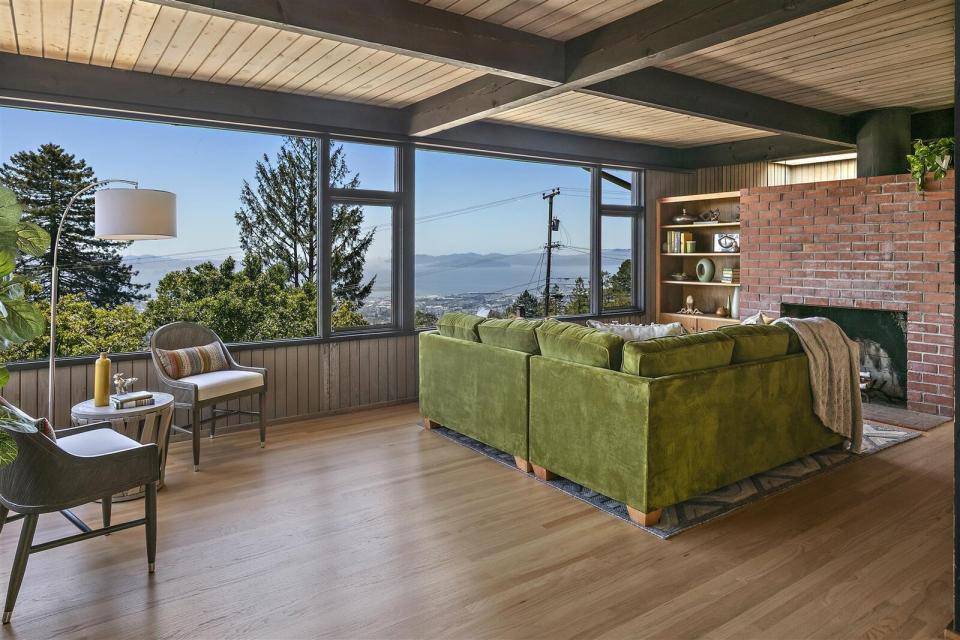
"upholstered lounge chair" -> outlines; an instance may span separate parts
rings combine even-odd
[[[199,471],[200,432],[203,422],[210,422],[210,437],[214,438],[217,418],[240,414],[258,416],[261,448],[265,445],[266,428],[263,408],[267,385],[267,369],[241,366],[232,357],[223,342],[215,332],[198,324],[190,322],[174,322],[158,328],[151,338],[151,353],[161,382],[174,397],[176,407],[189,409],[191,413],[191,429],[193,445],[194,470]],[[166,371],[157,349],[174,350],[207,345],[213,343],[219,343],[229,368],[222,370],[175,378]],[[232,410],[221,409],[216,406],[231,400],[252,395],[258,395],[258,411]],[[202,410],[211,406],[211,416],[203,421]],[[173,427],[180,431],[186,431],[178,427]]]
[[[156,494],[160,471],[158,447],[154,444],[141,444],[111,429],[108,422],[58,430],[56,442],[32,426],[13,428],[0,423],[0,428],[14,439],[18,448],[15,461],[0,468],[0,533],[5,523],[22,518],[23,522],[10,576],[2,620],[5,625],[10,621],[30,554],[139,526],[145,524],[148,566],[150,574],[154,572],[156,552]],[[114,525],[110,524],[111,496],[137,486],[145,486],[145,518]],[[40,514],[59,511],[80,530],[79,534],[37,544],[33,540]],[[92,530],[69,509],[98,499],[102,500],[103,527]],[[10,407],[1,397],[0,404]]]

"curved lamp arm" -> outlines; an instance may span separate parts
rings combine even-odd
[[[82,188],[71,197],[60,219],[54,240],[51,277],[50,318],[50,324],[48,380],[48,418],[52,425],[54,418],[55,387],[56,329],[59,271],[58,264],[58,248],[65,222],[76,200],[85,193],[104,185],[114,183],[124,183],[139,188],[139,182],[121,179],[102,179],[94,182]]]

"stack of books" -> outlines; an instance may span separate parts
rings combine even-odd
[[[667,234],[667,241],[668,253],[685,253],[686,242],[694,240],[693,234],[689,232],[681,232],[669,231]]]
[[[123,409],[143,406],[154,405],[154,399],[153,394],[147,391],[140,391],[127,393],[120,395],[110,395],[111,403],[114,409]]]
[[[740,271],[739,267],[723,267],[721,274],[721,283],[731,284],[735,284],[739,283],[740,277]]]

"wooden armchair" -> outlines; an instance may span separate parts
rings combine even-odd
[[[160,471],[158,447],[154,444],[141,444],[111,429],[109,423],[97,423],[56,431],[56,442],[33,427],[16,429],[0,424],[0,428],[13,437],[19,449],[14,462],[0,468],[0,532],[5,523],[23,518],[21,531],[8,586],[2,621],[5,625],[10,621],[30,554],[139,526],[145,524],[148,566],[150,574],[154,572],[156,551],[156,494]],[[110,523],[111,499],[114,494],[141,485],[145,486],[145,518],[114,525]],[[82,533],[38,544],[32,544],[40,514],[59,511],[79,529]],[[103,527],[93,530],[69,509],[98,499],[102,500]]]
[[[210,422],[210,437],[214,438],[217,418],[240,414],[258,416],[261,448],[265,445],[266,428],[263,408],[267,385],[267,369],[241,366],[235,361],[218,335],[209,329],[193,322],[174,322],[158,328],[151,337],[151,353],[161,382],[174,397],[176,407],[189,409],[191,413],[191,427],[189,431],[192,435],[193,445],[194,471],[199,471],[200,428],[204,422]],[[172,378],[166,370],[157,349],[172,350],[203,346],[211,343],[219,343],[228,365],[228,369],[178,378]],[[217,405],[237,398],[258,395],[258,411],[231,410],[219,409]],[[203,421],[202,410],[211,406],[211,416]],[[187,431],[180,427],[172,427],[179,431]]]

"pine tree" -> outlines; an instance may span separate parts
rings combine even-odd
[[[71,197],[78,191],[96,180],[94,170],[82,159],[78,159],[58,145],[49,143],[40,146],[39,150],[18,152],[0,167],[0,181],[13,191],[24,208],[24,219],[40,226],[50,234],[50,251],[39,257],[20,255],[16,268],[42,284],[44,296],[50,296],[50,270],[52,266],[52,252],[60,219]],[[120,251],[130,243],[94,239],[94,195],[92,191],[77,199],[64,225],[63,234],[60,239],[58,263],[60,267],[59,295],[82,294],[92,305],[110,307],[146,298],[142,291],[149,286],[134,284],[131,279],[138,273],[131,266],[123,263]]]
[[[295,287],[315,281],[319,264],[317,219],[318,145],[315,140],[292,137],[287,137],[273,162],[266,154],[256,165],[255,186],[244,180],[241,192],[241,208],[234,214],[241,232],[241,245],[247,253],[261,258],[266,266],[280,264],[285,267]],[[362,206],[339,204],[332,208],[331,221],[333,248],[331,256],[331,271],[335,310],[347,300],[354,309],[360,309],[372,289],[375,277],[363,283],[366,254],[374,237],[373,231],[364,233],[362,227],[364,216]],[[331,155],[330,182],[334,188],[356,188],[360,185],[359,174],[351,175],[341,146],[337,146]]]
[[[573,288],[569,295],[567,304],[564,312],[568,315],[573,315],[588,314],[590,311],[590,293],[582,277],[577,277]]]
[[[541,317],[543,314],[543,307],[540,300],[527,290],[524,290],[506,310],[506,315],[517,315],[523,317]]]

